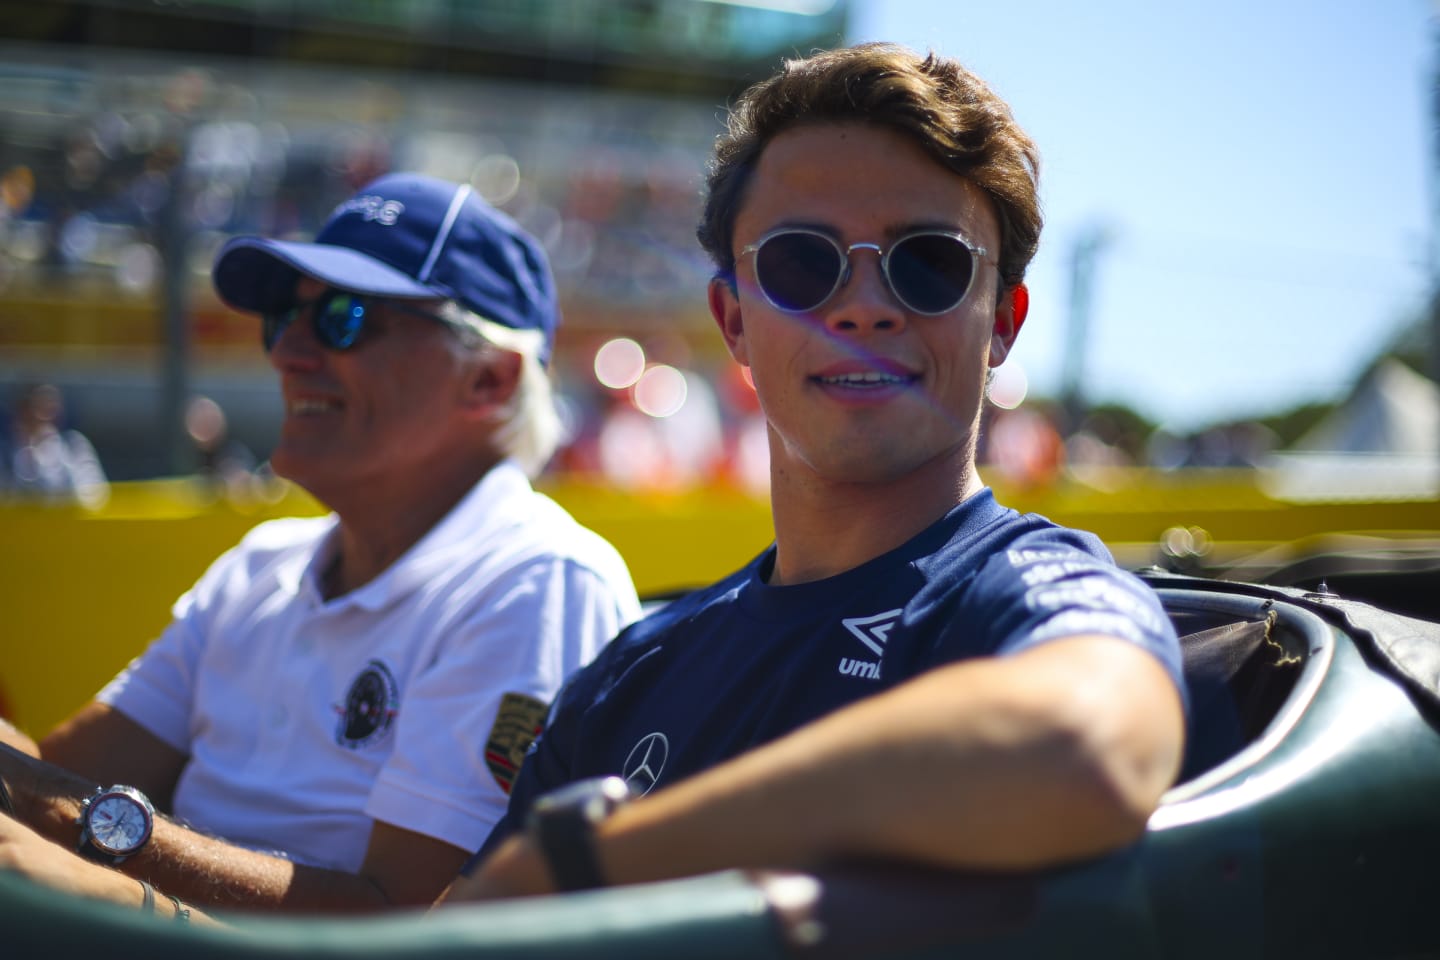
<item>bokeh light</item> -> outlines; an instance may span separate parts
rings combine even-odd
[[[988,396],[991,403],[1003,409],[1016,409],[1025,399],[1028,392],[1028,378],[1023,367],[1012,359],[995,370],[995,374],[989,385]]]
[[[30,167],[19,165],[9,168],[0,179],[0,203],[8,208],[6,212],[20,214],[28,208],[34,196],[35,186],[35,177]]]
[[[488,156],[478,162],[472,172],[471,181],[480,194],[492,205],[502,206],[514,198],[519,191],[521,180],[520,168],[517,161],[509,155],[500,154]]]
[[[124,290],[134,293],[143,293],[158,285],[163,264],[159,251],[153,245],[146,243],[132,243],[125,246],[119,253],[115,267],[116,282]]]
[[[671,417],[684,406],[689,391],[684,373],[673,367],[662,364],[655,364],[646,369],[633,388],[633,403],[642,412],[657,419]]]
[[[631,338],[617,338],[607,342],[597,351],[594,361],[594,370],[596,378],[601,384],[612,389],[625,389],[635,384],[645,371],[645,356],[643,348]]]

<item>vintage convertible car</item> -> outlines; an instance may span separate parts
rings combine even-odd
[[[1350,549],[1252,562],[1242,569],[1249,581],[1146,571],[1185,639],[1186,666],[1193,688],[1193,731],[1183,773],[1136,845],[1095,862],[1030,874],[962,874],[871,863],[811,874],[723,873],[661,884],[367,919],[242,919],[233,931],[176,926],[124,909],[61,896],[0,873],[0,926],[4,956],[309,958],[662,957],[1195,957],[1415,957],[1440,955],[1440,925],[1433,921],[1440,861],[1440,627],[1429,620],[1440,606],[1435,554],[1367,557]]]

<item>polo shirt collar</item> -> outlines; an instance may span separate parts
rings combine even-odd
[[[492,467],[450,511],[418,541],[379,575],[361,587],[331,601],[328,605],[337,609],[353,607],[369,611],[379,610],[403,598],[433,579],[436,572],[430,559],[459,545],[475,546],[485,543],[492,532],[525,507],[522,500],[534,492],[526,475],[514,460],[506,459]],[[323,603],[320,580],[337,548],[339,525],[338,520],[318,544],[299,586],[317,605]]]

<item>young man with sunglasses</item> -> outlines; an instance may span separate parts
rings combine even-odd
[[[790,62],[742,98],[717,145],[699,237],[718,268],[709,288],[710,308],[734,360],[748,367],[769,427],[775,545],[742,570],[629,628],[567,686],[522,771],[505,818],[446,898],[465,900],[664,879],[732,867],[806,868],[853,858],[887,858],[955,868],[1026,869],[1093,856],[1135,839],[1180,766],[1186,703],[1176,635],[1152,591],[1117,568],[1097,538],[1000,507],[975,470],[974,453],[988,371],[1004,361],[1027,315],[1024,275],[1040,231],[1034,146],[1000,98],[956,62],[887,45],[864,45]]]
[[[15,815],[51,842],[0,816],[0,862],[75,892],[172,911],[155,892],[214,907],[324,911],[430,904],[498,820],[523,753],[560,683],[640,612],[633,585],[618,553],[529,484],[553,450],[559,432],[546,370],[559,313],[546,257],[536,241],[467,187],[409,174],[381,177],[338,208],[312,243],[236,237],[217,256],[213,282],[227,305],[263,318],[263,346],[278,376],[285,412],[271,464],[334,511],[326,518],[280,520],[259,526],[214,565],[178,603],[167,631],[87,706],[42,741],[39,760],[0,750],[0,777],[13,795]]]

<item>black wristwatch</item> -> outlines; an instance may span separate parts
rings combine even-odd
[[[81,829],[77,850],[87,858],[111,865],[117,865],[141,850],[149,840],[153,829],[154,811],[149,799],[135,787],[115,785],[108,788],[98,788],[94,794],[83,801],[78,823]]]
[[[577,781],[537,798],[528,814],[527,829],[544,857],[555,885],[561,891],[575,891],[599,888],[607,885],[598,864],[593,841],[594,828],[632,796],[629,784],[619,776],[609,776]]]

